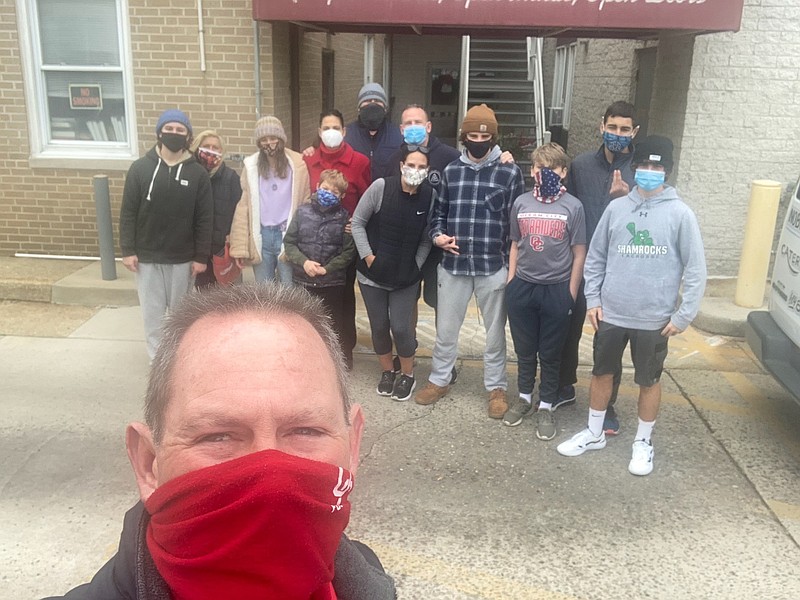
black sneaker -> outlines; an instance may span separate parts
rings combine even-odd
[[[458,370],[454,366],[451,372],[451,377],[450,384],[448,385],[452,385],[456,383],[458,378]]]
[[[415,377],[401,374],[394,384],[394,388],[391,396],[394,401],[406,401],[410,399],[415,387]]]
[[[615,436],[619,434],[620,424],[613,405],[608,405],[604,420],[603,429],[606,436]]]
[[[551,405],[551,410],[554,411],[562,407],[575,404],[576,398],[575,389],[573,385],[567,385],[561,387],[558,391],[557,400]]]
[[[381,378],[376,390],[378,395],[383,396],[391,396],[393,392],[395,381],[396,373],[392,371],[382,371]]]

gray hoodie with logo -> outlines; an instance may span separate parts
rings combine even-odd
[[[644,330],[662,329],[669,321],[683,331],[696,316],[704,292],[707,274],[702,238],[694,213],[679,197],[674,187],[666,186],[662,192],[649,198],[642,197],[637,186],[625,197],[613,200],[603,214],[590,244],[584,270],[587,308],[602,307],[604,321],[620,327]],[[683,286],[682,300],[680,296],[681,282]]]

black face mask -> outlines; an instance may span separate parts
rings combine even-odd
[[[161,143],[171,151],[177,153],[186,147],[187,135],[172,133],[161,133],[160,138]]]
[[[463,143],[470,155],[477,159],[482,159],[494,145],[493,139],[480,142],[472,141],[467,139]]]
[[[358,118],[360,123],[366,128],[371,131],[376,130],[380,127],[384,120],[386,115],[386,109],[377,103],[371,103],[359,109],[359,114]]]

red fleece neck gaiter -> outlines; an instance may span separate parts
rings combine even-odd
[[[222,598],[301,600],[329,600],[335,598],[333,590],[334,559],[341,535],[349,520],[350,504],[347,498],[353,485],[352,475],[345,469],[272,450],[266,450],[186,474],[169,481],[155,491],[145,504],[151,518],[147,533],[147,545],[159,572],[170,588],[175,600],[218,600]]]

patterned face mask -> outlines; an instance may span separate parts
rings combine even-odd
[[[428,168],[418,169],[403,165],[402,170],[403,181],[410,186],[415,187],[423,183],[426,179],[428,174]]]
[[[561,184],[561,177],[551,169],[543,167],[534,175],[535,186],[534,184],[533,193],[536,199],[545,203],[550,203],[555,201],[567,190]]]
[[[210,149],[199,147],[196,153],[196,157],[198,161],[207,171],[211,171],[219,165],[222,161],[222,156],[220,153]]]
[[[606,147],[611,153],[618,153],[623,151],[632,143],[632,136],[622,136],[603,131],[603,140]]]
[[[320,187],[317,191],[317,200],[320,205],[324,207],[330,207],[338,204],[340,200],[338,196],[332,192],[328,190]]]

